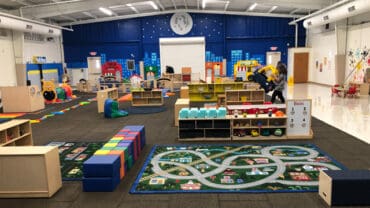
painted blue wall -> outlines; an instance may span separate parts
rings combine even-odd
[[[135,59],[137,65],[139,61],[144,60],[145,65],[153,65],[160,66],[159,47],[159,38],[166,37],[185,37],[204,36],[206,39],[206,57],[207,61],[218,61],[225,57],[228,61],[228,75],[232,75],[232,71],[231,66],[239,59],[246,60],[244,59],[256,58],[264,62],[266,51],[269,51],[271,46],[278,46],[278,51],[282,51],[282,61],[287,62],[287,48],[294,46],[295,27],[287,24],[292,20],[288,18],[257,17],[247,16],[219,15],[197,14],[191,14],[194,24],[192,29],[186,36],[180,36],[171,31],[170,22],[171,14],[163,15],[99,23],[87,24],[73,26],[74,32],[63,31],[63,35],[65,59],[69,67],[78,63],[85,63],[90,51],[96,51],[99,55],[103,55],[104,61],[115,60],[125,63],[126,59]],[[304,46],[305,40],[305,29],[299,24],[299,37],[298,46]]]

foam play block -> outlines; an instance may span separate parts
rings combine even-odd
[[[129,130],[131,132],[139,132],[139,136],[141,143],[141,149],[146,145],[146,141],[145,126],[141,125],[128,125],[130,126],[126,126],[125,125],[124,130]]]
[[[105,147],[113,147],[117,146],[117,143],[106,143],[102,146]]]
[[[134,160],[136,161],[139,155],[138,149],[140,149],[140,146],[139,148],[138,143],[136,137],[124,137],[126,138],[122,141],[133,141],[133,143],[134,149],[133,147],[134,152],[133,150]]]
[[[94,155],[91,157],[83,163],[83,171],[84,177],[112,177],[116,175],[119,175],[120,163],[120,156],[118,155]]]
[[[130,132],[125,136],[128,137],[134,137],[137,142],[137,148],[138,148],[137,150],[139,155],[140,155],[142,147],[141,149],[141,147],[140,132]]]
[[[128,158],[130,154],[129,153],[129,147],[122,147],[118,146],[113,149],[116,150],[117,150],[125,152],[124,153],[124,159],[127,160],[127,158]]]
[[[99,149],[101,150],[112,150],[116,147],[106,147],[104,146]]]
[[[127,148],[127,151],[128,155],[133,155],[135,150],[134,149],[134,142],[130,140],[124,140],[118,144],[119,145],[114,148],[119,150],[119,147],[126,148]],[[125,157],[128,158],[128,157],[129,156]]]
[[[95,155],[107,155],[109,153],[110,149],[104,150],[106,149],[101,149],[97,150],[94,154]]]
[[[118,143],[122,140],[123,140],[124,137],[115,137],[111,138],[108,142],[109,143]]]
[[[132,167],[134,163],[134,157],[133,159],[132,155],[130,155],[127,160],[126,162],[127,164],[127,170],[130,170]]]
[[[110,139],[115,141],[116,140],[121,141],[119,140],[123,140],[123,136],[115,136]]]
[[[110,155],[119,155],[120,157],[120,179],[122,179],[123,178],[125,174],[124,170],[125,168],[124,169],[125,165],[125,160],[124,151],[122,150],[111,150],[109,154]]]
[[[370,170],[326,170],[324,171],[320,171],[319,180],[319,194],[326,203],[331,206],[338,205],[338,206],[349,205],[370,205]]]
[[[116,175],[112,177],[92,177],[88,178],[84,177],[83,180],[83,191],[88,192],[111,192],[115,190],[120,181],[120,176],[118,175]]]

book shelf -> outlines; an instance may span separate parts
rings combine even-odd
[[[163,100],[162,91],[160,90],[154,90],[150,91],[132,91],[132,106],[160,106],[164,104]]]
[[[217,84],[217,83],[213,84],[201,83],[194,83],[188,84],[189,90],[189,98],[191,102],[217,102],[218,98],[218,95],[223,94],[228,90],[234,90],[243,89],[243,83],[239,82],[234,82],[230,83],[221,83]]]
[[[263,104],[265,101],[265,91],[263,90],[250,90],[246,89],[248,90],[227,90],[225,94],[226,94],[226,105],[240,105],[246,102],[248,103],[255,104]]]
[[[196,119],[179,119],[178,138],[179,141],[222,141],[231,140],[230,133],[230,120],[223,118],[212,118],[214,119],[206,118],[200,118]]]
[[[118,98],[118,89],[116,88],[108,88],[106,89],[97,91],[97,97],[98,113],[100,113],[104,112],[104,108],[105,100],[108,99],[117,100]]]
[[[15,119],[10,121],[0,124],[0,147],[7,146],[29,146],[33,145],[33,143],[31,125],[28,119]]]

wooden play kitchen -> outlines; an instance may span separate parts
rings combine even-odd
[[[300,100],[288,100],[286,104],[245,105],[227,105],[228,115],[221,117],[214,116],[210,117],[182,118],[180,113],[178,132],[178,139],[181,141],[219,141],[236,140],[240,141],[255,140],[273,140],[296,139],[313,139],[313,134],[311,127],[311,100],[307,99]]]

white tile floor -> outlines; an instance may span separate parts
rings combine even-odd
[[[357,98],[342,98],[344,97],[331,96],[331,89],[329,86],[325,86],[314,84],[296,84],[292,87],[286,87],[286,99],[293,99],[295,98],[299,99],[308,98],[312,99],[312,116],[323,121],[328,124],[342,130],[367,143],[370,144],[370,96],[361,96]]]

